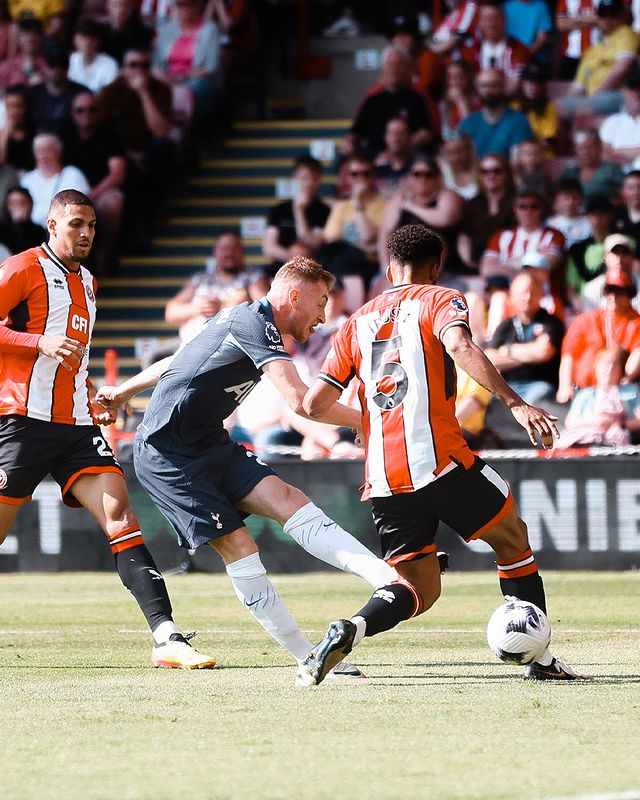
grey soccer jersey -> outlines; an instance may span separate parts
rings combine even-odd
[[[256,385],[262,376],[261,367],[270,360],[279,359],[291,360],[284,348],[281,335],[275,324],[270,304],[264,299],[250,303],[246,302],[232,308],[222,310],[214,317],[205,322],[200,333],[180,350],[158,383],[138,431],[138,437],[166,449],[176,452],[228,441],[228,436],[222,424]]]

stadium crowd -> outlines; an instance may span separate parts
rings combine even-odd
[[[507,0],[503,3],[449,0],[439,18],[426,3],[395,4],[377,80],[360,100],[335,164],[335,197],[325,199],[319,192],[324,165],[305,152],[291,165],[296,195],[269,210],[262,246],[264,270],[247,270],[241,238],[232,230],[220,236],[207,269],[195,276],[167,306],[166,320],[179,327],[182,340],[193,334],[199,321],[223,307],[263,294],[277,268],[294,254],[312,255],[338,278],[324,323],[304,349],[291,342],[302,373],[313,379],[341,321],[365,299],[387,288],[387,234],[408,223],[424,224],[439,233],[447,247],[440,282],[465,292],[475,341],[527,401],[568,411],[566,444],[637,442],[640,425],[640,46],[640,3],[636,0]],[[0,43],[0,240],[5,255],[41,243],[47,203],[63,187],[85,191],[95,203],[99,231],[91,266],[100,275],[114,274],[120,252],[147,247],[149,233],[190,150],[189,141],[203,136],[227,109],[225,89],[230,70],[257,49],[251,3],[234,0],[89,0],[71,5],[62,0],[7,0]],[[348,433],[293,418],[261,384],[246,418],[230,420],[238,436],[261,447],[296,444],[308,458],[359,454]],[[458,408],[460,421],[474,447],[501,444],[490,424],[490,397],[467,376],[459,375]],[[368,27],[367,9],[357,3],[340,7],[323,35],[352,37]]]

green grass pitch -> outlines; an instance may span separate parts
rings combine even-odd
[[[150,665],[150,639],[136,605],[113,574],[2,575],[0,582],[0,799],[173,800],[271,799],[356,800],[432,799],[544,800],[635,800],[640,797],[640,574],[545,572],[555,652],[596,677],[593,683],[532,684],[521,680],[521,669],[497,663],[485,643],[485,622],[500,600],[495,576],[488,573],[447,573],[442,598],[428,614],[362,644],[350,658],[370,676],[363,680],[335,680],[307,690],[295,688],[293,664],[238,604],[225,576],[197,574],[167,578],[177,619],[183,630],[198,629],[197,647],[217,657],[219,667],[211,671],[154,670]],[[333,573],[274,577],[274,581],[310,639],[318,640],[328,620],[355,612],[370,592],[357,578]]]

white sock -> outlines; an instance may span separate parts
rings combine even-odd
[[[304,658],[313,647],[312,643],[303,635],[289,610],[268,578],[258,552],[226,565],[226,569],[237,597],[243,605],[272,637],[298,661]]]
[[[152,634],[155,644],[163,644],[169,641],[170,636],[174,633],[179,633],[179,629],[173,621],[166,621],[161,623],[153,630]]]
[[[396,570],[377,557],[349,533],[344,530],[313,503],[309,502],[298,510],[284,523],[283,530],[306,551],[317,558],[344,571],[358,575],[375,588],[398,580]]]
[[[356,625],[356,633],[353,640],[352,647],[354,647],[359,644],[364,637],[366,632],[366,620],[361,616],[353,616],[350,621]]]

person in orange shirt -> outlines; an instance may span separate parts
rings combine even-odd
[[[633,278],[627,272],[620,270],[607,270],[603,291],[605,306],[579,314],[568,328],[563,344],[559,373],[559,383],[556,398],[558,402],[565,403],[572,399],[576,386],[582,388],[596,385],[595,366],[595,355],[603,349],[614,349],[620,351],[623,356],[625,383],[640,380],[640,316],[630,304],[637,291]]]
[[[20,507],[49,473],[60,486],[64,504],[87,509],[107,535],[120,579],[134,596],[146,618],[153,636],[152,664],[163,667],[208,668],[216,665],[212,659],[197,652],[179,631],[172,618],[172,609],[164,580],[144,542],[139,523],[130,503],[122,469],[97,426],[115,421],[115,412],[94,404],[96,392],[88,376],[89,351],[96,307],[96,281],[81,262],[88,257],[95,234],[96,215],[90,199],[78,190],[59,191],[51,201],[47,222],[49,242],[11,257],[0,266],[0,450],[2,454],[0,473],[0,543],[5,540]]]
[[[465,298],[456,290],[435,285],[443,259],[444,243],[440,237],[424,225],[405,225],[389,235],[387,243],[391,261],[386,274],[393,286],[357,310],[338,332],[316,382],[304,398],[303,409],[312,417],[320,417],[332,408],[346,384],[355,376],[363,415],[363,433],[366,444],[365,485],[363,499],[370,498],[385,561],[396,568],[399,580],[378,588],[364,607],[350,619],[331,622],[323,640],[303,660],[296,679],[304,687],[320,683],[330,668],[364,638],[387,630],[431,607],[440,595],[440,567],[436,554],[435,534],[440,520],[451,526],[467,542],[481,538],[495,549],[501,592],[546,609],[545,591],[523,522],[520,518],[507,483],[467,446],[455,415],[456,387],[454,363],[506,405],[536,445],[536,433],[547,449],[558,434],[553,416],[524,402],[501,377],[484,354],[472,341]],[[547,652],[536,662],[526,666],[525,677],[537,680],[571,680],[585,677]]]

